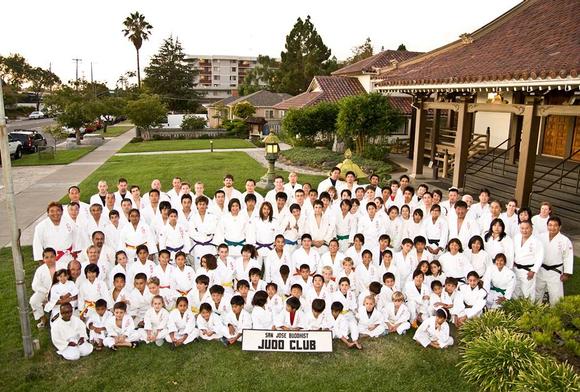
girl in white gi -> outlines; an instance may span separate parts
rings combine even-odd
[[[55,250],[56,256],[56,262],[58,262],[58,269],[66,268],[67,264],[80,249],[78,245],[79,241],[78,233],[74,224],[67,219],[63,219],[63,208],[61,204],[56,202],[50,202],[47,208],[47,217],[36,226],[34,231],[33,246],[33,256],[34,260],[39,261],[43,260],[43,251],[47,248],[51,248]]]
[[[171,281],[171,288],[175,297],[186,297],[193,288],[194,287],[195,273],[192,267],[185,265],[186,257],[185,252],[177,252],[176,255],[176,265],[172,272]]]
[[[73,309],[69,302],[60,306],[60,316],[51,324],[51,338],[52,342],[57,349],[57,353],[67,360],[77,360],[90,354],[93,350],[93,346],[88,342],[85,324],[77,317],[73,315]]]
[[[487,299],[487,304],[488,308],[493,309],[499,308],[504,301],[511,299],[515,288],[516,280],[514,272],[506,265],[506,256],[499,252],[494,259],[494,263],[486,272],[486,274],[483,280],[484,284],[484,288],[488,294]]]
[[[431,287],[431,283],[436,280],[440,282],[443,285],[445,282],[446,277],[442,270],[441,264],[438,260],[434,260],[429,263],[429,271],[425,277],[425,284],[429,287]]]
[[[220,243],[222,239],[229,246],[229,255],[237,259],[241,257],[242,249],[246,243],[247,230],[248,222],[247,218],[240,214],[240,203],[238,199],[231,199],[228,205],[228,213],[224,214],[219,223],[218,230]]]
[[[364,298],[363,308],[359,309],[358,316],[359,321],[358,326],[359,333],[361,337],[378,337],[385,334],[385,324],[383,316],[376,306],[375,296],[370,295]]]
[[[400,249],[401,242],[404,237],[402,237],[402,233],[403,225],[401,220],[399,216],[399,208],[396,206],[391,206],[388,210],[388,218],[384,220],[386,223],[384,232],[390,236],[391,240],[391,246],[396,250]]]
[[[467,276],[467,285],[463,285],[460,289],[465,306],[465,315],[459,320],[463,323],[468,319],[481,316],[482,312],[486,305],[486,301],[487,293],[481,286],[479,275],[476,271],[470,271]]]
[[[426,249],[433,255],[433,259],[437,259],[445,248],[449,233],[447,221],[444,217],[441,216],[441,209],[439,205],[433,205],[431,208],[431,212],[430,217],[426,217],[424,220],[424,228],[428,244]]]
[[[99,272],[99,267],[95,264],[88,264],[84,270],[86,278],[81,284],[79,288],[78,301],[78,306],[81,314],[83,314],[85,318],[95,312],[95,304],[98,299],[104,299],[109,304],[113,303],[111,296],[106,284],[98,278]]]
[[[32,282],[32,287],[33,293],[29,301],[33,314],[35,320],[39,321],[36,327],[41,328],[45,327],[48,322],[44,311],[44,307],[48,300],[48,296],[52,286],[53,281],[53,277],[56,271],[56,251],[52,248],[47,248],[42,251],[42,258],[43,262],[36,270]]]
[[[505,231],[512,239],[517,234],[519,229],[518,225],[517,200],[511,198],[506,205],[506,211],[500,214],[500,219],[504,222],[505,226]]]
[[[109,277],[108,286],[111,291],[113,288],[113,284],[114,278],[118,273],[122,273],[126,278],[128,275],[128,260],[125,251],[117,251],[115,254],[115,264],[109,273]]]
[[[195,279],[195,287],[189,293],[187,297],[191,312],[196,316],[199,312],[199,309],[202,303],[207,302],[211,302],[211,297],[210,293],[208,289],[209,285],[209,277],[205,275],[198,275]]]
[[[155,263],[149,259],[149,253],[147,245],[139,245],[136,250],[137,260],[136,262],[130,264],[128,268],[128,272],[127,281],[129,285],[131,285],[135,276],[139,273],[144,273],[147,277],[147,279],[153,275],[155,270]]]
[[[200,312],[197,318],[197,327],[199,331],[199,337],[204,340],[215,340],[222,339],[226,333],[225,328],[220,317],[212,312],[212,306],[208,303],[202,303],[200,306]]]
[[[419,270],[415,270],[413,273],[413,281],[405,286],[405,292],[408,308],[409,308],[411,325],[416,328],[417,325],[424,321],[428,313],[429,289],[424,283],[424,274]]]
[[[393,257],[393,261],[397,270],[398,274],[397,278],[399,282],[401,290],[404,290],[405,286],[412,277],[412,273],[414,269],[410,255],[413,246],[413,242],[410,238],[405,238],[402,242],[401,251],[395,253]]]
[[[545,291],[548,292],[550,304],[554,306],[564,294],[563,287],[563,283],[572,275],[574,259],[572,243],[569,239],[560,232],[561,222],[560,218],[556,217],[550,217],[547,224],[548,232],[540,234],[540,240],[542,241],[545,252],[545,257],[536,279],[536,298],[542,301]]]
[[[300,237],[306,232],[306,213],[302,212],[302,208],[297,204],[292,204],[290,207],[290,214],[284,215],[280,223],[280,227],[284,235],[286,248],[290,255],[297,248]]]
[[[51,319],[59,313],[60,305],[66,303],[71,303],[73,309],[76,307],[78,295],[78,289],[74,282],[70,281],[67,269],[61,269],[55,273],[54,282],[49,294],[47,303],[44,308],[44,312],[51,312]]]
[[[137,251],[140,246],[146,246],[149,254],[157,253],[156,239],[152,230],[147,224],[140,220],[140,212],[136,209],[131,209],[129,213],[129,224],[125,225],[121,231],[119,241],[120,250],[124,250],[128,257],[130,263],[137,262]]]
[[[335,281],[339,282],[343,278],[347,278],[349,282],[350,288],[354,295],[358,294],[356,291],[358,287],[356,274],[354,271],[354,264],[353,260],[349,257],[345,257],[342,263],[342,269],[337,273],[335,277]],[[337,293],[340,290],[336,290]],[[339,285],[337,284],[338,289]]]
[[[423,219],[423,211],[420,209],[415,209],[413,213],[411,219],[403,225],[402,232],[402,238],[409,238],[414,239],[418,236],[422,236],[427,239],[427,232],[425,222]],[[430,233],[433,237],[437,237],[440,235],[438,230],[432,226]],[[432,217],[430,214],[427,219],[433,223]],[[443,223],[435,221],[436,224],[443,225]]]
[[[227,344],[231,345],[242,340],[242,333],[244,329],[252,329],[252,319],[250,314],[244,308],[244,301],[242,297],[238,295],[232,297],[230,302],[231,306],[231,310],[221,317],[226,328],[226,332],[224,336],[226,340]]]
[[[532,224],[528,221],[520,222],[520,233],[514,239],[514,271],[516,275],[516,286],[514,292],[514,297],[519,298],[528,298],[533,301],[535,300],[536,288],[536,274],[541,267],[544,257],[544,251],[542,243],[532,232]]]
[[[215,214],[208,211],[208,207],[209,199],[204,196],[198,196],[195,201],[197,210],[193,214],[190,226],[188,230],[192,243],[192,247],[189,251],[190,254],[194,256],[194,268],[197,269],[199,265],[202,256],[206,254],[215,254],[218,242],[216,237],[218,229],[218,220]]]
[[[348,248],[345,253],[345,257],[348,257],[352,259],[354,263],[354,267],[356,268],[361,265],[362,261],[362,255],[363,251],[368,248],[364,248],[365,242],[365,238],[363,234],[358,233],[353,236],[353,245]]]
[[[359,335],[358,328],[356,321],[352,322],[345,314],[344,306],[341,302],[337,301],[332,303],[331,308],[331,317],[329,317],[329,326],[332,332],[334,339],[339,339],[350,348],[356,348],[360,350],[363,348],[358,341]],[[348,339],[350,335],[351,340]]]
[[[196,322],[195,317],[191,311],[190,312],[188,301],[186,297],[179,297],[176,301],[176,308],[171,311],[169,315],[169,319],[167,325],[168,334],[165,339],[169,343],[175,348],[192,342],[199,336],[199,332],[196,328]]]
[[[256,258],[257,257],[257,253],[254,246],[247,244],[242,247],[241,258],[236,258],[234,262],[234,278],[236,282],[243,279],[249,281],[249,272],[251,268],[256,268],[261,269],[261,265]]]
[[[169,218],[167,223],[163,226],[158,235],[159,241],[159,249],[165,249],[170,251],[170,260],[173,264],[176,252],[188,252],[191,248],[190,238],[185,227],[179,224],[178,223],[178,214],[177,210],[173,209],[169,213]]]
[[[449,326],[446,321],[447,317],[447,312],[443,309],[438,309],[435,315],[426,320],[417,330],[413,338],[415,340],[424,347],[430,347],[442,349],[453,345],[453,339],[449,334]]]
[[[479,236],[473,236],[469,241],[468,245],[469,249],[465,251],[465,255],[469,261],[473,268],[473,269],[479,276],[481,278],[485,275],[485,271],[491,266],[492,262],[490,257],[488,253],[484,249],[484,244],[483,239]]]
[[[404,302],[404,294],[398,291],[393,293],[392,298],[392,302],[387,303],[385,309],[385,321],[387,329],[387,333],[393,333],[395,332],[401,335],[405,334],[407,330],[411,327],[409,321],[411,316],[407,306]]]
[[[366,248],[362,253],[362,262],[355,270],[356,281],[357,287],[356,289],[357,293],[361,293],[368,289],[370,283],[374,281],[380,281],[381,277],[379,274],[378,269],[372,262],[372,252]]]
[[[252,303],[253,309],[251,314],[252,324],[252,329],[260,329],[269,330],[274,329],[273,317],[271,313],[265,309],[266,304],[268,299],[268,294],[264,291],[257,291],[252,299]]]
[[[323,213],[323,204],[321,200],[316,200],[313,205],[314,209],[314,215],[307,217],[306,224],[307,228],[306,231],[311,235],[313,248],[315,250],[321,255],[325,253],[328,249],[328,243],[334,236],[334,220],[327,214]]]
[[[442,271],[446,277],[452,277],[461,283],[465,285],[467,273],[473,270],[473,267],[467,258],[463,253],[463,248],[461,242],[456,238],[452,238],[448,243],[446,249],[448,251],[439,257],[439,261],[442,267]]]
[[[269,252],[264,261],[264,280],[267,282],[272,282],[277,278],[279,274],[279,270],[282,265],[287,265],[290,267],[292,263],[290,253],[286,250],[285,243],[285,239],[283,235],[279,234],[275,236],[274,244],[274,248]]]
[[[261,266],[265,259],[274,247],[275,236],[281,233],[280,224],[278,220],[273,218],[273,211],[272,206],[269,202],[265,202],[260,206],[259,218],[253,221],[252,227],[253,231],[252,239],[250,241],[255,244],[260,264]]]
[[[284,308],[284,301],[282,297],[278,292],[278,284],[271,282],[266,285],[266,290],[268,297],[267,303],[265,309],[273,314],[281,314]],[[249,305],[251,306],[251,302]]]
[[[336,238],[339,242],[339,248],[341,252],[345,252],[352,241],[354,235],[356,230],[356,226],[357,222],[355,218],[350,212],[352,204],[350,200],[342,200],[340,203],[340,212],[335,215],[335,226]]]
[[[106,323],[107,335],[103,342],[104,346],[116,350],[120,347],[136,347],[137,343],[140,339],[140,333],[135,329],[135,325],[132,317],[127,314],[127,305],[123,302],[117,302],[113,307],[113,317],[109,318]]]
[[[532,217],[531,221],[534,228],[534,235],[538,236],[543,233],[547,233],[547,226],[548,220],[552,211],[550,202],[545,201],[540,204],[540,209],[539,214]]]
[[[86,322],[86,326],[89,331],[89,338],[90,342],[94,344],[96,350],[99,351],[103,348],[103,342],[106,337],[106,325],[108,320],[113,317],[112,313],[107,309],[107,305],[106,300],[100,299],[96,301],[95,309],[97,310],[91,316],[87,318]]]
[[[507,259],[507,265],[510,269],[513,268],[514,253],[513,242],[512,238],[506,233],[506,227],[504,221],[500,219],[495,219],[490,224],[489,231],[484,235],[485,243],[485,249],[491,259],[494,259],[498,253],[503,253]]]

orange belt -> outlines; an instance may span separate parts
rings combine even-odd
[[[144,243],[134,246],[127,243],[125,243],[125,247],[130,250],[136,250],[137,248],[138,247],[142,245],[146,245],[146,243]]]
[[[189,295],[188,294],[191,290],[184,291],[180,290],[177,290],[180,295],[185,297],[185,296]]]

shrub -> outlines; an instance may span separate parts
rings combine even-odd
[[[537,304],[528,299],[520,298],[518,299],[511,299],[503,303],[501,309],[504,312],[509,316],[518,319],[523,315],[531,312],[535,312],[546,309],[546,306]]]
[[[535,365],[540,356],[535,350],[536,346],[533,340],[527,335],[514,332],[504,328],[499,328],[488,331],[481,336],[467,343],[463,349],[462,356],[458,364],[461,373],[468,382],[484,391],[512,391],[515,381],[521,371],[527,371]]]
[[[551,358],[543,357],[531,367],[525,371],[520,372],[514,384],[514,390],[517,392],[549,392],[572,391],[580,391],[580,377],[570,365],[566,363],[560,363]]]
[[[207,123],[205,119],[199,117],[193,116],[185,116],[183,120],[182,121],[181,126],[182,130],[191,131],[196,130],[200,130],[206,128]]]
[[[133,137],[135,138],[131,139],[130,143],[139,143],[144,141],[145,140],[141,137]]]
[[[228,120],[224,121],[223,126],[227,131],[228,135],[238,137],[247,138],[249,135],[249,128],[245,121],[238,119]]]
[[[363,154],[362,155],[364,158],[374,160],[385,160],[389,152],[389,148],[384,145],[377,145],[368,143],[366,146]]]
[[[467,320],[463,326],[458,330],[460,341],[464,344],[466,344],[486,333],[498,328],[503,328],[509,331],[515,332],[517,328],[515,324],[516,320],[512,317],[499,310],[494,310],[483,313],[482,316]]]

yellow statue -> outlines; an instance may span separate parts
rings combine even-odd
[[[342,180],[344,180],[347,172],[352,171],[356,175],[357,179],[366,178],[367,174],[355,163],[352,160],[352,153],[350,149],[347,149],[344,154],[345,158],[342,163],[337,164],[337,167],[341,169],[340,178]]]

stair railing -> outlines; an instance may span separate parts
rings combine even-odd
[[[579,194],[578,193],[580,188],[580,161],[568,169],[566,169],[565,164],[569,161],[573,159],[576,155],[580,154],[580,149],[578,149],[562,160],[541,176],[534,180],[532,191],[530,193],[530,200],[533,194],[541,194],[552,188],[554,185],[558,184],[560,189],[562,189],[563,182],[564,178],[567,178],[570,173],[576,171],[576,180],[575,193]],[[548,175],[555,173],[555,172],[559,171],[560,173],[557,178],[548,185],[544,187],[539,190],[534,190],[533,187],[539,183],[543,179]]]
[[[504,176],[506,166],[507,156],[509,152],[517,147],[516,143],[505,150],[500,151],[500,148],[508,143],[511,140],[508,138],[498,145],[474,161],[468,164],[464,174],[464,185],[467,180],[467,175],[472,175],[476,174],[480,172],[487,167],[491,165],[491,172],[494,173],[495,167],[495,161],[502,159],[502,168],[501,172]],[[484,164],[477,168],[473,167],[480,163],[484,159],[491,156],[491,159]]]

